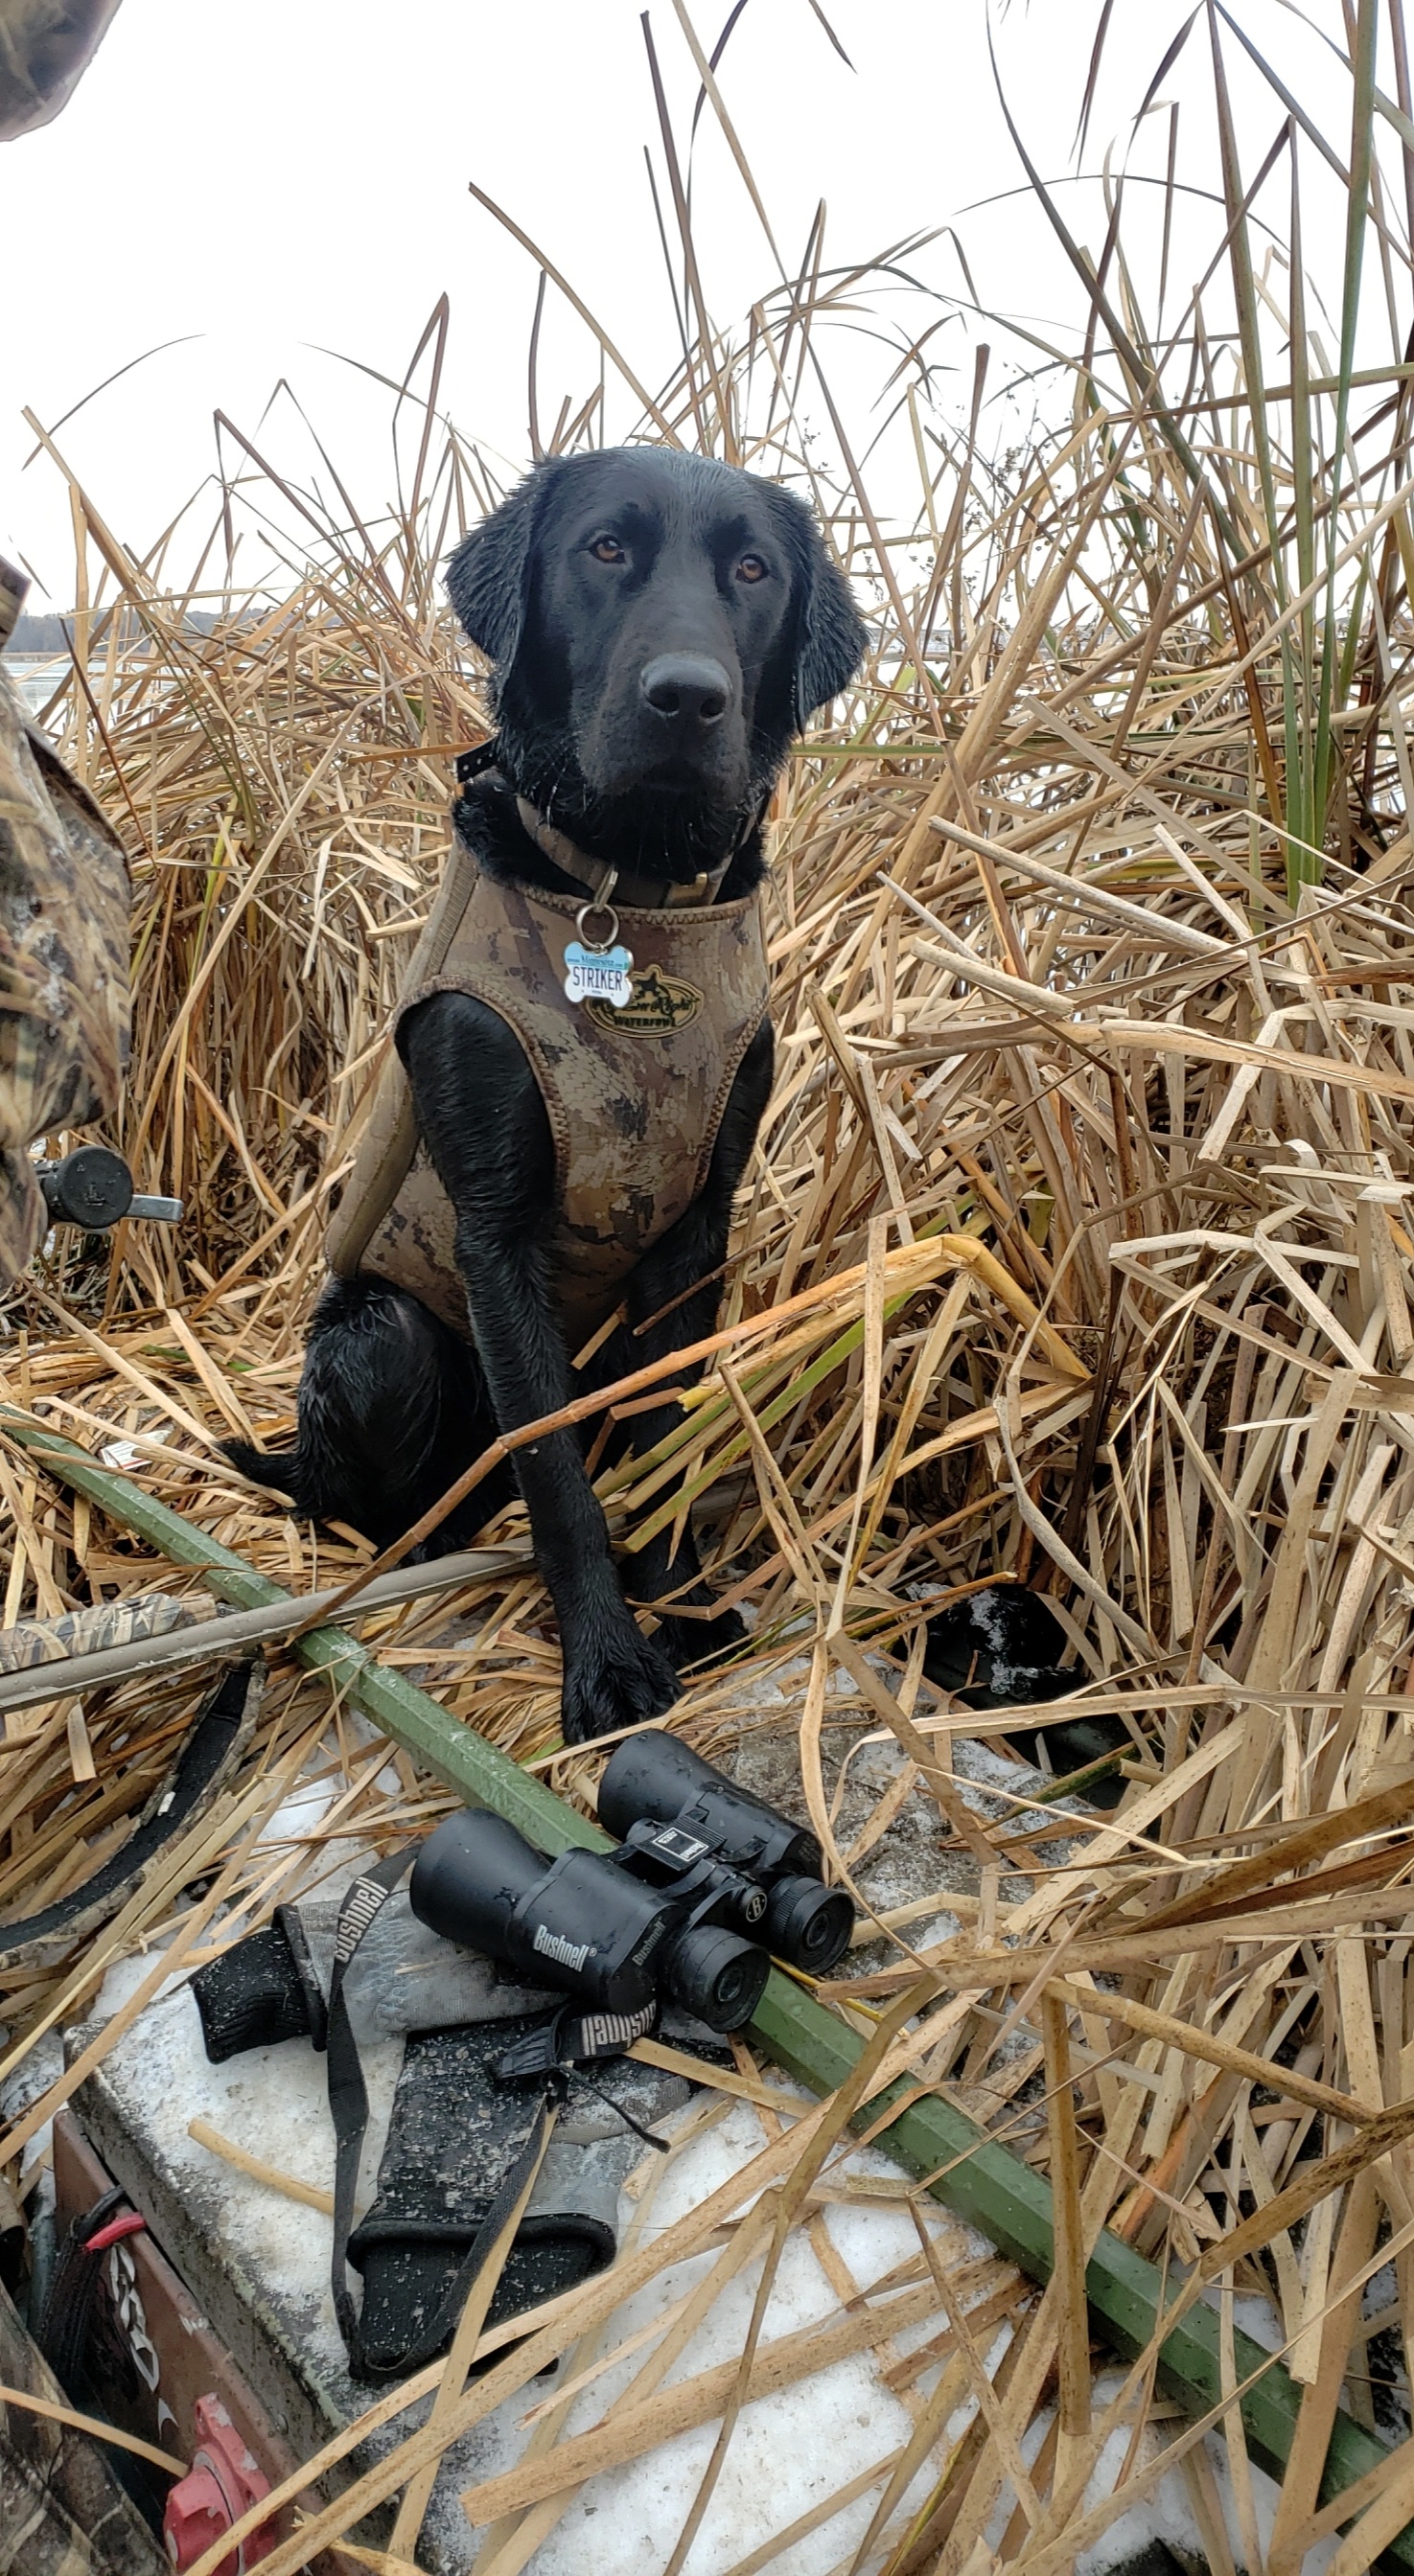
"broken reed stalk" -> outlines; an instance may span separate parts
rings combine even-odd
[[[962,1920],[856,1953],[856,2013],[931,1979],[901,2094],[876,2114],[916,2170],[1004,2176],[1016,2255],[1037,2265],[1052,2162],[1072,2173],[1104,2336],[1145,2344],[1149,2267],[1266,2301],[1290,2360],[1239,2401],[1253,2458],[1279,2457],[1272,2389],[1363,2451],[1342,2576],[1383,2548],[1410,2511],[1414,2152],[1386,2123],[1414,2096],[1414,1870],[1407,1838],[1414,1544],[1414,813],[1407,55],[1401,14],[1360,0],[1344,71],[1308,106],[1301,61],[1270,63],[1231,15],[1210,28],[1216,162],[1176,105],[1154,171],[1154,246],[1116,183],[1099,267],[1032,166],[1036,231],[1074,277],[1085,317],[1019,429],[995,407],[1039,355],[990,324],[965,422],[936,407],[926,350],[948,300],[826,256],[823,225],[737,337],[689,325],[680,370],[643,405],[646,434],[709,447],[809,492],[873,612],[876,651],[850,700],[794,754],[772,814],[771,953],[781,1070],[724,1275],[723,1341],[671,1434],[595,1477],[625,1552],[698,1508],[721,1588],[756,1614],[749,1653],[693,1682],[673,1722],[716,1755],[764,1724],[799,1719],[804,1797],[833,1857],[883,1914],[894,1838],[921,1837]],[[257,1771],[316,1734],[337,1830],[391,1846],[442,1809],[428,1746],[484,1736],[531,1795],[543,1773],[584,1829],[598,1756],[559,1744],[557,1655],[537,1577],[373,1608],[358,1538],[296,1527],[230,1475],[218,1442],[287,1430],[325,1213],[368,1109],[389,1008],[447,846],[448,749],[485,734],[481,679],[450,630],[435,565],[498,486],[437,407],[449,317],[440,306],[408,381],[402,497],[374,525],[297,488],[247,442],[217,538],[259,526],[297,567],[278,591],[177,581],[171,540],[139,562],[70,476],[87,608],[49,720],[130,841],[137,887],[134,1070],[118,1131],[142,1186],[187,1200],[176,1237],[128,1231],[105,1264],[67,1235],[9,1303],[8,1381],[20,1411],[116,1462],[271,1592],[340,1595],[378,1657],[388,1724],[419,1665],[441,1712],[391,1786],[344,1726],[340,1699],[369,1669],[341,1646],[322,1679],[312,1638],[275,1671],[252,1764],[212,1821],[233,1820]],[[1024,2455],[1032,2465],[999,2554],[1037,2576],[1153,2482],[1140,2374],[1117,2496],[1080,2511],[1109,2411],[1082,2425],[1073,2345],[1065,2442],[1027,2441],[1063,2358],[1057,2300],[1015,2290],[995,2399],[955,2451],[928,2450],[929,2502],[905,2521],[884,2462],[874,2552],[894,2575],[964,2563]],[[1082,1711],[1124,1722],[1130,1785],[1113,1815],[1064,1820],[1007,1761],[1000,1717],[938,1708],[921,1669],[924,1594],[961,1595],[1001,1572],[1027,1581],[1064,1621]],[[0,1909],[21,1916],[71,1886],[128,1828],[185,1723],[183,1686],[156,1676],[88,1693],[89,1780],[61,1708],[9,1719],[0,1759]],[[152,1581],[156,1550],[8,1433],[0,1445],[8,1619]],[[921,474],[915,510],[882,517],[824,381],[830,336],[888,283],[905,300],[898,381]],[[1174,2329],[1214,2422],[1235,2431],[1245,2350],[1202,2305]],[[89,1993],[105,1946],[3,1987],[13,2049]],[[324,1845],[309,1836],[237,1875],[252,1920],[319,1871]],[[1282,120],[1260,177],[1226,101],[1237,55]],[[1332,232],[1328,185],[1344,200],[1332,347],[1302,246]],[[163,1882],[112,1931],[120,1950],[171,1928],[180,1890]],[[909,2387],[924,2410],[967,2383],[952,2329]],[[964,1731],[993,1742],[990,1805],[961,1770]],[[604,420],[597,384],[550,443],[588,444]],[[852,1755],[872,1733],[902,1766],[880,1791]],[[815,2002],[843,2081],[859,2036]],[[667,190],[683,257],[703,280],[684,193]],[[702,110],[726,122],[730,56],[713,71]],[[1315,2163],[1326,2197],[1297,2216],[1288,2196]],[[1335,2162],[1348,2140],[1384,2148],[1358,2174]],[[1340,2510],[1306,2499],[1307,2537]]]

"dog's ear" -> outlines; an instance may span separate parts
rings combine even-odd
[[[452,606],[468,637],[503,674],[510,668],[519,645],[529,597],[533,545],[541,500],[550,469],[542,467],[526,478],[490,516],[468,534],[447,561],[446,584]]]
[[[799,589],[792,682],[793,725],[802,729],[816,709],[829,704],[847,686],[862,661],[869,637],[846,580],[829,556],[812,514],[794,494],[779,493],[777,498],[789,508],[795,576]]]

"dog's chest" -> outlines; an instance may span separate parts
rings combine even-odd
[[[767,979],[760,899],[673,911],[624,911],[619,940],[632,954],[626,1003],[594,994],[592,972],[574,971],[568,979],[588,999],[569,998],[566,952],[593,945],[594,922],[579,925],[576,900],[500,883],[477,871],[450,904],[439,905],[409,972],[398,1017],[434,992],[465,992],[492,1008],[515,1033],[535,1073],[554,1140],[556,1211],[554,1261],[558,1298],[572,1350],[592,1335],[618,1302],[626,1275],[701,1193],[732,1081],[766,1011]],[[370,1270],[415,1293],[461,1333],[469,1329],[465,1295],[453,1259],[453,1211],[400,1103],[381,1102],[341,1207],[335,1268]],[[390,1111],[399,1112],[405,1144],[403,1175],[388,1203]],[[381,1195],[384,1205],[359,1246],[360,1209]],[[394,1058],[385,1089],[407,1084]]]

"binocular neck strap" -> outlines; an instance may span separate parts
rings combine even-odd
[[[345,1895],[339,1914],[327,2012],[327,2093],[336,2144],[334,2196],[334,2233],[331,2286],[336,2315],[355,2379],[370,2377],[363,2349],[359,2315],[349,2283],[348,2244],[353,2228],[356,2193],[369,2113],[367,2089],[343,1988],[348,1968],[374,1920],[411,1866],[420,1845],[413,1844],[387,1856],[360,1875]]]

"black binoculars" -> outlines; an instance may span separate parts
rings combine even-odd
[[[732,1783],[669,1734],[645,1728],[619,1746],[606,1768],[599,1792],[600,1817],[623,1840],[613,1855],[572,1848],[550,1861],[506,1821],[487,1811],[462,1811],[442,1824],[422,1847],[409,1886],[411,1909],[428,1928],[461,1946],[479,1950],[527,1979],[555,1986],[589,2009],[631,2017],[668,1998],[720,2033],[735,2030],[750,2020],[769,1973],[768,1950],[818,1976],[834,1965],[848,1946],[855,1920],[850,1897],[821,1885],[819,1845],[770,1806]]]

